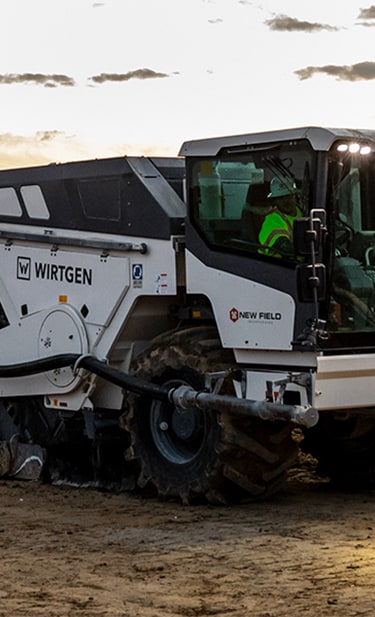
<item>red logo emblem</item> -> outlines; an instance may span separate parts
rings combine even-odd
[[[229,316],[231,321],[234,323],[239,319],[239,313],[237,309],[236,308],[232,308],[229,312]]]

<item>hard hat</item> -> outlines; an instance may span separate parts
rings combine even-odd
[[[275,177],[271,179],[270,188],[271,190],[267,197],[272,198],[285,196],[293,194],[298,190],[293,180],[289,178],[281,178]]]

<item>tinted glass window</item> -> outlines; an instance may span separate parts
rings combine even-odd
[[[22,215],[22,211],[15,189],[12,187],[6,187],[4,188],[0,188],[0,215],[6,215],[19,217]]]
[[[26,186],[22,186],[20,190],[27,212],[30,218],[49,219],[50,216],[47,205],[40,187],[37,185],[30,185]]]
[[[292,147],[285,146],[263,152],[234,153],[220,157],[193,160],[190,172],[190,212],[194,223],[205,240],[212,246],[228,251],[243,251],[274,258],[294,259],[292,240],[293,219],[301,215],[308,210],[312,191],[312,157],[308,147]]]
[[[337,153],[331,167],[331,174],[329,181],[331,188],[332,209],[335,213],[335,228],[334,261],[329,318],[329,326],[331,330],[342,332],[367,331],[375,329],[375,161],[375,153],[365,155],[348,153],[340,158]]]

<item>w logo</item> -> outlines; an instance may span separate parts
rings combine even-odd
[[[30,280],[31,276],[31,258],[19,257],[17,259],[17,278],[20,279],[26,280]]]

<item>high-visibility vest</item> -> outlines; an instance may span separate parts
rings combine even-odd
[[[283,213],[278,210],[275,211],[266,216],[259,233],[259,243],[266,246],[272,247],[279,238],[291,239],[293,228],[293,222],[300,214],[299,208],[294,216]]]

